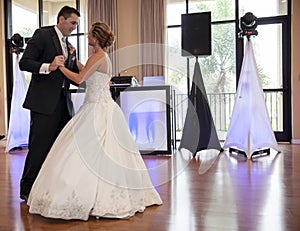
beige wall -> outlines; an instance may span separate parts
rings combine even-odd
[[[300,144],[300,28],[299,24],[300,18],[300,1],[292,0],[292,25],[291,29],[292,33],[292,58],[291,56],[292,64],[291,74],[292,92],[292,143]]]
[[[6,124],[7,119],[7,115],[5,107],[6,105],[6,77],[5,50],[5,41],[4,20],[4,1],[0,1],[0,47],[1,45],[0,54],[0,135],[2,135],[6,134],[7,130],[7,122]]]

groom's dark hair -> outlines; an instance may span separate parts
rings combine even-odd
[[[72,13],[73,15],[73,13],[76,14],[79,18],[80,16],[80,12],[76,9],[72,7],[68,6],[63,6],[65,7],[62,7],[57,16],[57,24],[59,21],[59,17],[62,16],[66,19],[70,17]]]

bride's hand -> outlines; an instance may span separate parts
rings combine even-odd
[[[55,56],[54,60],[51,63],[49,67],[50,72],[51,71],[55,71],[58,67],[64,66],[64,64],[65,60],[63,55],[57,55],[59,56]]]

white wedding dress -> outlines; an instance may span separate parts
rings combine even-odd
[[[131,136],[130,132],[122,111],[111,97],[109,89],[110,74],[96,72],[86,80],[87,87],[85,99],[83,104],[77,113],[64,128],[53,145],[45,161],[33,186],[28,199],[29,212],[51,218],[88,220],[89,216],[116,218],[128,218],[138,212],[143,212],[146,206],[162,204],[161,198],[152,184],[146,167],[135,143]]]

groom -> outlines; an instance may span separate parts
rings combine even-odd
[[[69,56],[69,51],[64,52],[65,47],[68,50],[68,44],[64,44],[64,39],[71,34],[72,31],[76,29],[79,22],[80,13],[74,8],[65,5],[59,12],[57,16],[57,25],[38,29],[34,33],[32,37],[28,42],[19,64],[21,70],[31,72],[32,74],[31,80],[23,107],[29,109],[31,118],[29,139],[28,146],[29,151],[26,157],[25,164],[20,184],[20,199],[27,201],[32,186],[45,159],[47,154],[56,138],[62,129],[69,120],[73,114],[73,105],[70,96],[69,88],[70,82],[62,73],[58,67],[64,65],[74,71],[78,71],[76,63],[75,53]]]

